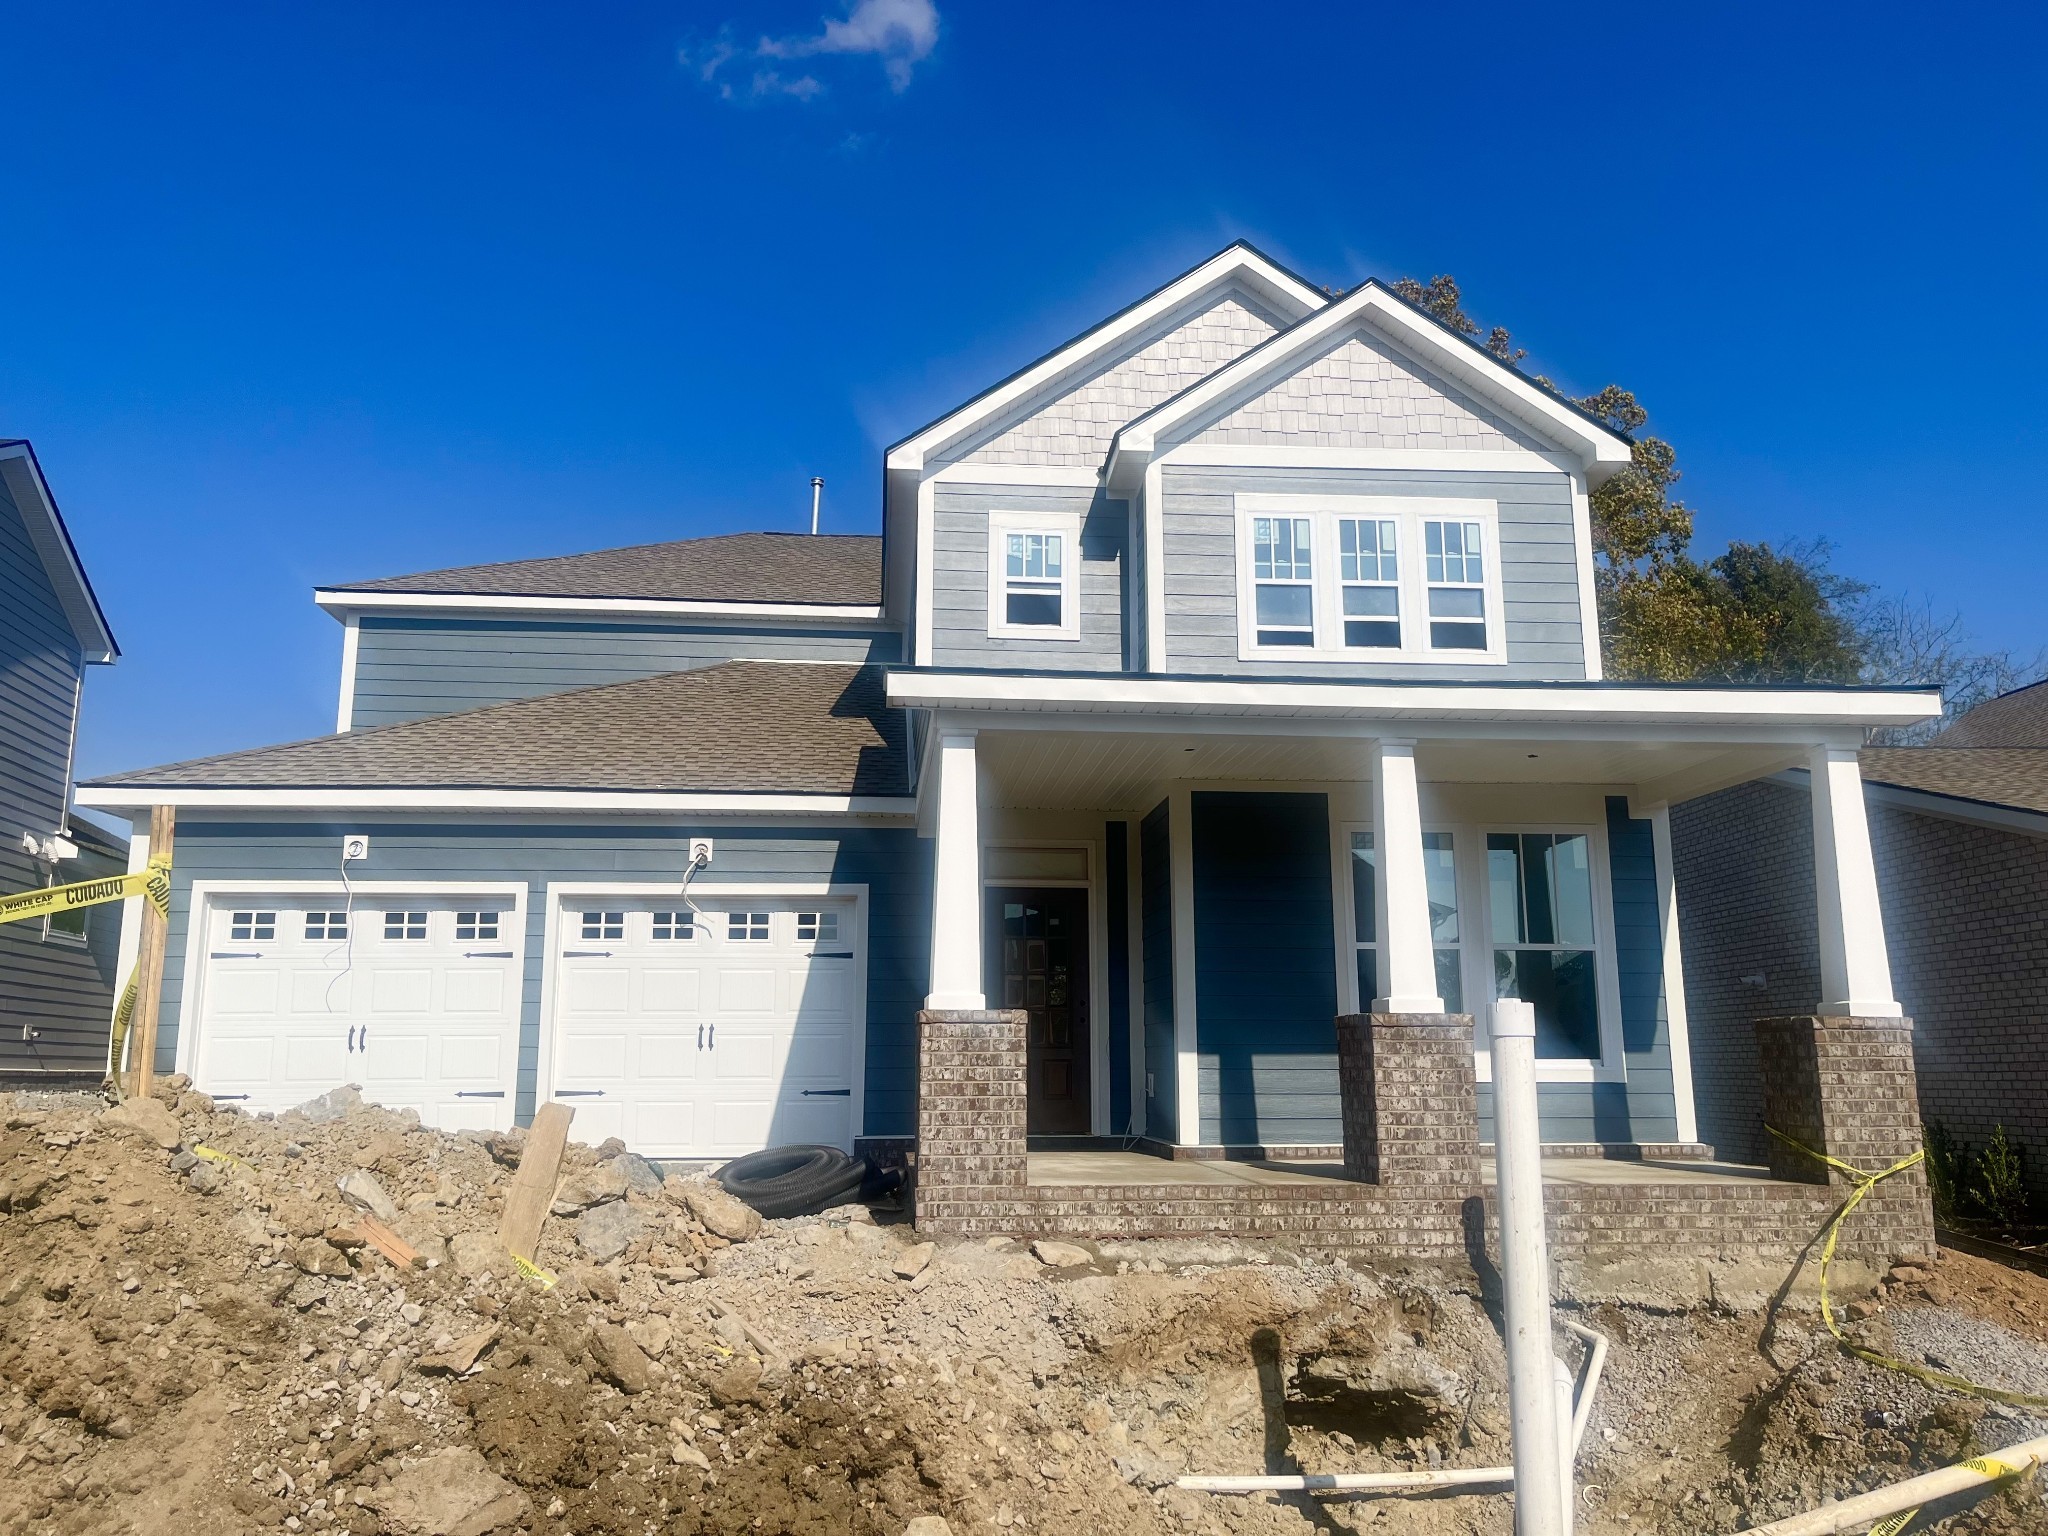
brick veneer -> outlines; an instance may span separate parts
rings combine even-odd
[[[1756,1029],[1766,1123],[1816,1151],[1873,1174],[1910,1155],[1921,1146],[1911,1021],[1899,1018],[1789,1016],[1759,1020]],[[1931,1209],[1923,1170],[1916,1166],[1877,1185],[1842,1232],[1842,1250],[1874,1256],[1932,1251],[1933,1240]],[[1771,1136],[1767,1161],[1775,1178],[1831,1186],[1845,1194],[1856,1185],[1854,1178]]]
[[[1370,1014],[1341,1015],[1336,1021],[1345,1169],[1352,1178],[1375,1185],[1426,1188],[1459,1195],[1477,1190],[1479,1182],[1479,1142],[1473,1058],[1473,1019],[1467,1014]]]
[[[1026,1014],[1020,1010],[922,1011],[917,1016],[919,1043],[918,1140],[916,1195],[918,1222],[963,1220],[1020,1198],[1026,1186]]]

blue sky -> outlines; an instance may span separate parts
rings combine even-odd
[[[127,654],[89,682],[81,775],[331,730],[340,629],[309,602],[314,583],[748,528],[803,526],[811,474],[825,476],[828,529],[877,528],[880,447],[1238,236],[1322,282],[1454,272],[1481,322],[1510,325],[1538,368],[1568,387],[1631,386],[1678,449],[1702,539],[1827,537],[1845,572],[1961,610],[1985,644],[2040,645],[2048,321],[2037,295],[2048,247],[2041,13],[1890,8],[1460,7],[1453,23],[1429,7],[937,3],[614,4],[9,5],[0,256],[0,435],[33,438]]]

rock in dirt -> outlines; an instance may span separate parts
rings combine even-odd
[[[749,1241],[761,1231],[762,1219],[760,1214],[708,1178],[679,1179],[665,1186],[673,1197],[677,1195],[708,1232],[734,1242]]]
[[[102,1112],[96,1122],[101,1129],[146,1139],[165,1150],[175,1150],[181,1145],[182,1134],[177,1118],[165,1105],[153,1098],[131,1098]]]
[[[614,1158],[606,1165],[623,1176],[629,1189],[642,1194],[660,1193],[664,1176],[650,1161],[636,1154],[625,1152]]]
[[[460,1375],[471,1369],[484,1351],[494,1343],[501,1333],[500,1325],[494,1324],[455,1341],[448,1349],[423,1356],[418,1363],[422,1372]]]
[[[466,1448],[450,1448],[427,1455],[368,1497],[387,1530],[407,1536],[482,1536],[524,1520],[530,1509],[526,1494],[491,1470],[480,1453]]]
[[[1093,1255],[1086,1249],[1074,1244],[1048,1239],[1041,1239],[1032,1243],[1031,1252],[1041,1263],[1054,1268],[1073,1267],[1093,1263]]]
[[[291,1253],[294,1265],[306,1274],[342,1278],[351,1276],[353,1271],[345,1252],[318,1238],[307,1238],[300,1241]]]
[[[316,1123],[325,1123],[343,1118],[362,1109],[365,1102],[357,1085],[344,1085],[331,1090],[294,1108],[286,1113]]]
[[[623,1197],[630,1185],[626,1174],[615,1166],[608,1165],[574,1171],[565,1176],[557,1186],[551,1208],[553,1215],[566,1217]]]
[[[640,1348],[622,1328],[608,1324],[600,1324],[592,1329],[589,1349],[592,1359],[604,1376],[629,1395],[643,1392],[653,1385],[654,1375],[649,1361]]]
[[[485,1274],[505,1275],[512,1267],[511,1260],[495,1234],[487,1232],[466,1232],[453,1235],[448,1242],[450,1261],[458,1272],[466,1278],[475,1278]]]
[[[186,1173],[187,1185],[196,1193],[206,1195],[217,1192],[224,1182],[225,1176],[217,1165],[207,1162],[199,1162]]]
[[[658,1358],[666,1352],[674,1336],[673,1327],[665,1317],[651,1316],[626,1324],[626,1331],[649,1358]]]
[[[591,1207],[576,1222],[576,1237],[579,1244],[595,1263],[603,1264],[621,1255],[644,1235],[647,1224],[640,1211],[617,1201]]]
[[[904,1528],[902,1536],[953,1536],[952,1529],[946,1518],[936,1515],[924,1515],[912,1519]]]
[[[702,1471],[710,1471],[710,1462],[704,1453],[685,1441],[677,1440],[671,1448],[671,1460],[678,1465],[687,1465]]]
[[[894,1262],[893,1271],[896,1276],[908,1280],[914,1280],[925,1271],[936,1251],[935,1242],[924,1242],[905,1249]]]
[[[356,1169],[343,1176],[336,1185],[345,1200],[357,1208],[368,1212],[386,1225],[395,1225],[403,1214],[376,1178],[366,1170]]]

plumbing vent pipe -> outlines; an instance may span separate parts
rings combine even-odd
[[[815,536],[819,531],[820,507],[822,489],[824,482],[822,477],[814,476],[810,479],[813,496],[810,533]]]
[[[1571,1525],[1569,1445],[1559,1423],[1559,1367],[1551,1342],[1551,1296],[1542,1197],[1533,1004],[1514,998],[1495,1002],[1491,1021],[1497,1176],[1517,1536],[1569,1536]],[[1568,1380],[1564,1384],[1565,1422],[1570,1423]]]

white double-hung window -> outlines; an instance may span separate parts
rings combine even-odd
[[[1079,639],[1080,518],[1074,513],[994,513],[989,527],[988,632],[992,637],[1074,640]]]
[[[1236,497],[1239,657],[1362,664],[1437,662],[1496,664],[1505,661],[1495,502],[1457,498],[1243,493]]]

